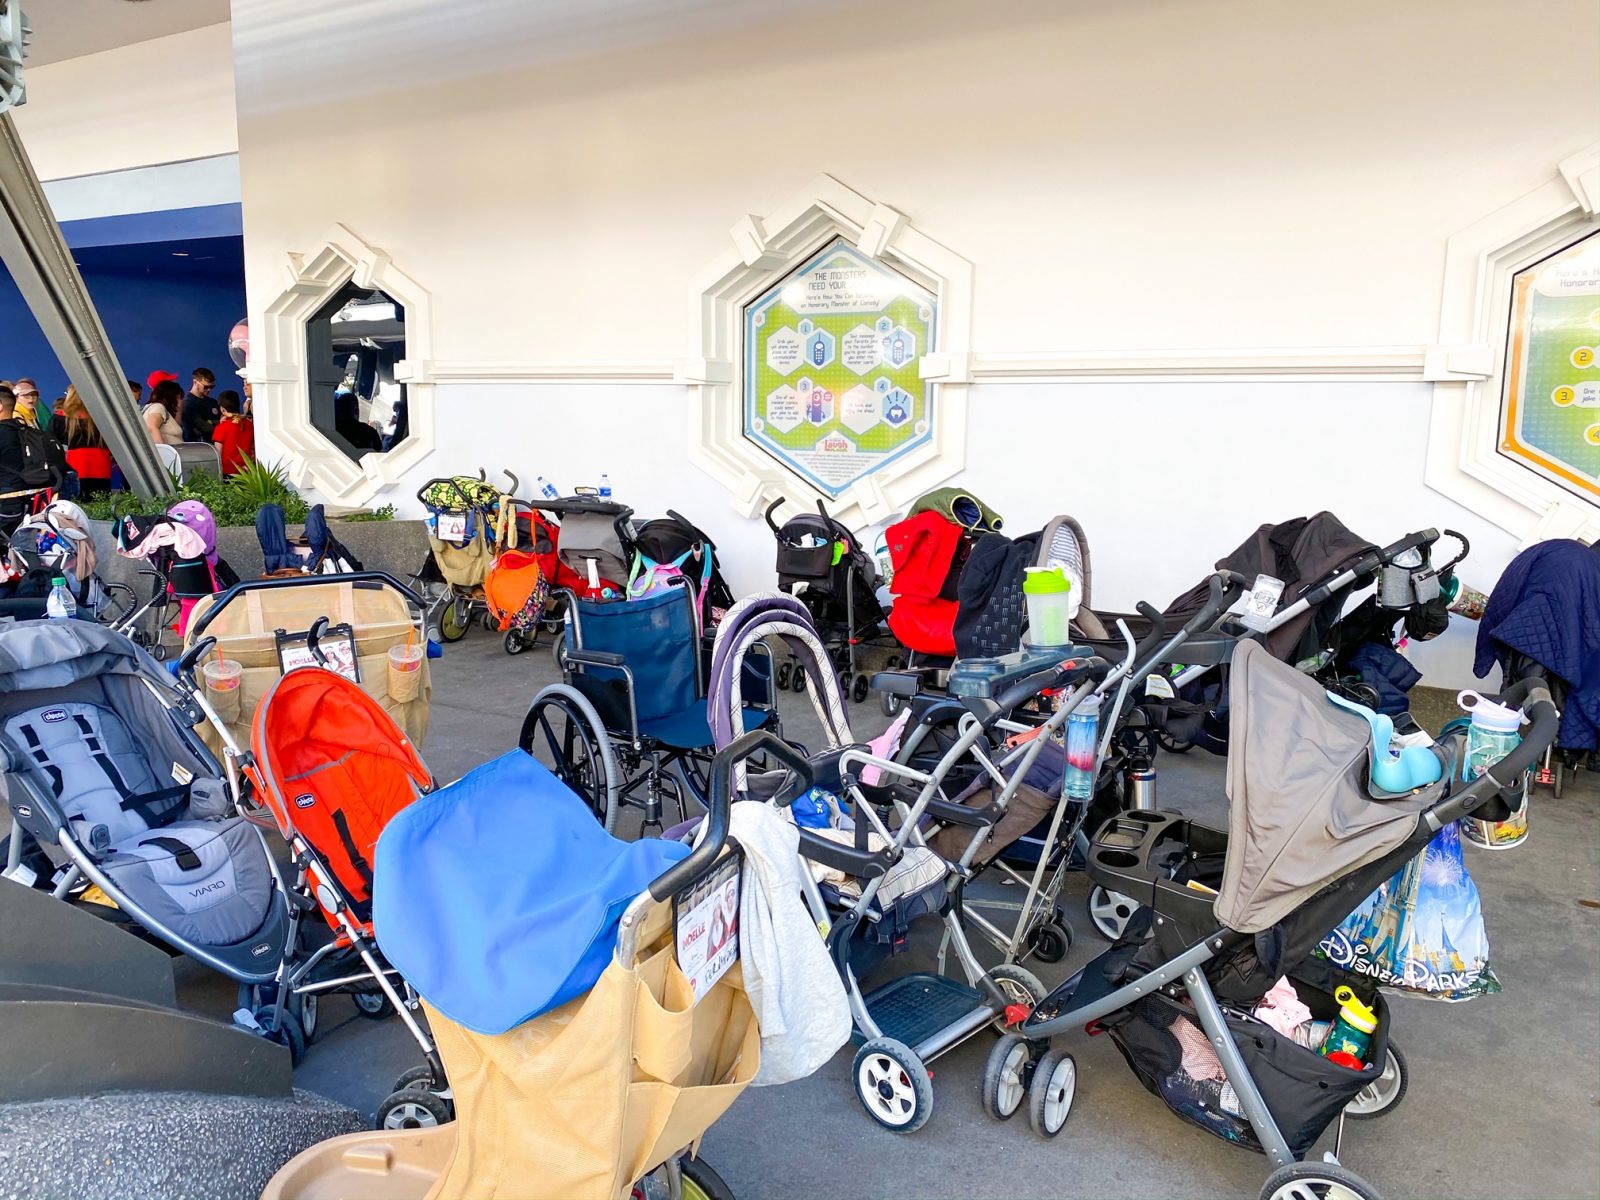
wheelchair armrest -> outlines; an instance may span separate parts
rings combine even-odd
[[[563,656],[570,663],[620,668],[626,666],[624,656],[614,652],[568,649]]]
[[[873,674],[870,681],[870,690],[906,697],[915,697],[921,688],[922,678],[920,673],[915,671],[880,671]]]
[[[799,851],[803,858],[843,872],[857,879],[869,880],[885,874],[892,863],[886,853],[861,850],[832,841],[803,826],[799,830]]]
[[[41,790],[27,775],[8,771],[4,776],[9,808],[14,821],[42,845],[56,845],[59,841],[60,830],[67,824],[67,818],[54,798]]]

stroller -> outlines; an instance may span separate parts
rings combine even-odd
[[[443,641],[454,642],[464,637],[475,616],[489,624],[481,589],[495,557],[501,510],[518,486],[515,476],[507,474],[512,482],[508,493],[489,483],[481,468],[478,477],[462,476],[431,479],[415,493],[424,510],[431,555],[411,581],[414,587],[429,597],[429,624],[436,626]]]
[[[633,537],[633,561],[629,571],[628,595],[638,597],[660,588],[680,576],[688,581],[695,594],[700,626],[703,631],[713,629],[735,602],[732,592],[722,573],[716,545],[701,529],[679,513],[669,509],[666,517],[649,520],[637,528]]]
[[[31,621],[0,629],[0,748],[12,829],[6,848],[6,878],[74,901],[93,885],[116,905],[86,904],[97,916],[126,923],[247,987],[271,985],[294,949],[294,906],[260,829],[234,813],[235,790],[192,728],[199,715],[185,689],[129,639],[103,626],[84,622]]]
[[[333,575],[363,571],[363,563],[331,533],[323,504],[314,505],[308,512],[303,535],[292,543],[287,536],[284,510],[278,504],[265,504],[259,509],[256,520],[257,539],[263,554],[263,578],[282,578],[303,575]]]
[[[559,526],[530,504],[507,495],[502,499],[497,553],[483,583],[487,623],[503,633],[504,652],[513,656],[536,645],[540,631],[557,632],[561,624],[551,609],[552,582],[557,576]]]
[[[1088,871],[1104,887],[1137,897],[1150,916],[1142,926],[1048,995],[990,1055],[982,1091],[990,1115],[1005,1120],[1027,1103],[1031,1125],[1047,1138],[1061,1131],[1074,1099],[1077,1077],[1071,1054],[1048,1046],[1051,1039],[1081,1028],[1108,1032],[1142,1083],[1182,1117],[1231,1142],[1264,1152],[1274,1168],[1261,1193],[1266,1200],[1338,1194],[1369,1200],[1377,1195],[1359,1176],[1334,1162],[1302,1161],[1328,1126],[1347,1111],[1374,1117],[1395,1107],[1406,1086],[1403,1060],[1391,1046],[1387,1006],[1372,980],[1346,973],[1311,955],[1320,940],[1447,824],[1479,810],[1494,820],[1508,813],[1503,797],[1521,792],[1523,774],[1554,739],[1560,717],[1541,681],[1524,680],[1509,688],[1501,702],[1530,712],[1533,724],[1522,744],[1470,785],[1459,784],[1460,742],[1434,746],[1438,780],[1398,795],[1380,791],[1370,781],[1374,749],[1368,721],[1335,705],[1320,685],[1248,640],[1233,653],[1233,751],[1228,762],[1229,830],[1224,833],[1171,813],[1133,812],[1109,821],[1095,834]],[[1316,1020],[1335,1017],[1344,987],[1374,1012],[1376,1023],[1358,1068],[1336,1062],[1251,1015],[1265,994],[1286,976]]]
[[[885,626],[886,614],[877,597],[879,577],[870,554],[847,528],[829,516],[824,502],[819,500],[817,514],[802,513],[778,525],[773,514],[787,501],[780,496],[763,514],[777,544],[776,565],[779,591],[794,597],[805,607],[826,648],[831,669],[841,675],[844,692],[858,702],[867,699],[870,678],[859,663],[860,646],[867,645],[897,649]],[[804,691],[807,681],[806,666],[795,658],[778,664],[777,688]],[[892,668],[902,665],[898,655],[892,655],[888,664]]]
[[[151,563],[180,607],[176,630],[181,638],[185,633],[195,604],[239,582],[236,573],[216,551],[216,525],[210,510],[200,501],[183,501],[173,506],[166,514],[154,517],[120,514],[113,521],[113,537],[118,554]]]
[[[133,609],[134,591],[125,584],[109,586],[96,574],[95,548],[87,516],[77,504],[64,500],[53,500],[38,513],[24,519],[11,534],[4,564],[15,583],[13,597],[47,595],[56,577],[65,579],[80,610],[94,619],[111,623]]]
[[[731,768],[756,748],[748,738],[715,758],[707,834],[693,853],[677,842],[620,843],[598,830],[588,812],[544,769],[518,752],[489,763],[402,813],[386,832],[375,859],[377,929],[394,962],[411,969],[455,1084],[456,1122],[442,1127],[348,1135],[314,1146],[281,1168],[262,1200],[311,1200],[315,1197],[458,1200],[541,1195],[608,1200],[627,1193],[670,1200],[728,1200],[729,1188],[692,1149],[757,1074],[762,1056],[761,1032],[745,987],[737,932],[714,967],[684,952],[683,925],[738,894],[741,860],[729,842]],[[418,882],[457,879],[473,883],[446,905]]]

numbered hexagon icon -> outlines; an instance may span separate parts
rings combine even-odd
[[[892,368],[897,369],[905,366],[917,357],[916,336],[901,326],[896,325],[888,332],[881,336],[881,353],[884,364]]]
[[[801,366],[803,352],[803,339],[793,328],[783,327],[772,332],[766,339],[766,361],[769,368],[780,376],[787,376]]]
[[[863,434],[878,425],[881,419],[880,399],[873,390],[864,385],[857,385],[844,393],[840,401],[840,423],[857,434]]]
[[[831,391],[818,385],[811,388],[808,393],[802,393],[801,398],[805,410],[804,417],[809,423],[820,426],[832,420],[834,413],[834,397]]]
[[[764,403],[765,419],[768,425],[781,432],[787,433],[798,427],[803,418],[802,407],[798,393],[792,388],[785,385],[768,394]]]
[[[894,388],[881,398],[883,420],[886,424],[897,428],[902,426],[913,416],[914,400],[910,394],[899,388]]]
[[[846,368],[858,375],[864,375],[880,364],[880,337],[872,328],[863,324],[855,327],[844,334],[841,341],[841,361]]]
[[[807,366],[811,369],[822,369],[831,364],[835,356],[836,343],[833,335],[824,329],[817,328],[810,333],[805,342],[804,357]]]

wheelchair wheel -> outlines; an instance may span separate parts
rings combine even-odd
[[[583,801],[608,832],[614,831],[617,813],[613,787],[618,773],[603,726],[587,701],[578,693],[560,684],[538,694],[524,721],[518,745],[549,768],[575,794]]]

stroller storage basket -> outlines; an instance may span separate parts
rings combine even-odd
[[[1371,982],[1309,960],[1288,973],[1299,996],[1318,1021],[1334,1020],[1340,1008],[1333,994],[1335,987],[1349,985],[1379,1018],[1361,1071],[1331,1062],[1318,1051],[1300,1045],[1263,1022],[1234,1009],[1225,1009],[1228,1028],[1273,1118],[1296,1157],[1303,1158],[1334,1119],[1357,1094],[1378,1079],[1387,1052],[1390,1016],[1383,998]],[[1103,1024],[1141,1082],[1179,1116],[1225,1140],[1259,1151],[1260,1145],[1192,1008],[1166,995],[1155,992]]]

